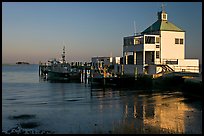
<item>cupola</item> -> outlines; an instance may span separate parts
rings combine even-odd
[[[158,12],[158,20],[167,21],[167,14],[164,9],[164,5],[162,5],[162,11],[160,12]]]

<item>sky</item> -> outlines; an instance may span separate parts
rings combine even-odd
[[[15,63],[18,61],[26,61],[33,64],[38,64],[40,61],[45,62],[52,58],[60,58],[64,44],[65,45],[66,55],[66,59],[69,63],[70,61],[91,62],[91,57],[102,56],[108,56],[112,55],[114,57],[118,56],[122,57],[123,37],[130,36],[135,33],[134,24],[135,23],[136,32],[141,32],[157,21],[157,12],[161,11],[162,2],[43,2],[2,2],[2,64],[10,64]],[[186,33],[185,58],[199,59],[200,63],[202,63],[202,2],[164,2],[165,10],[168,15],[168,21],[174,24],[185,31]]]

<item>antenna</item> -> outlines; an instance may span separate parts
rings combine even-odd
[[[134,34],[136,37],[136,31],[135,20],[134,21]]]

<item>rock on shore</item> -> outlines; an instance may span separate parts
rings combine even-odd
[[[42,130],[32,129],[26,129],[22,128],[19,124],[18,126],[12,128],[7,131],[2,131],[2,134],[53,134],[54,132]]]

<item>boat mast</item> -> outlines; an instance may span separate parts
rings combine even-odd
[[[65,62],[65,46],[63,46],[63,47],[62,60],[64,64]]]

